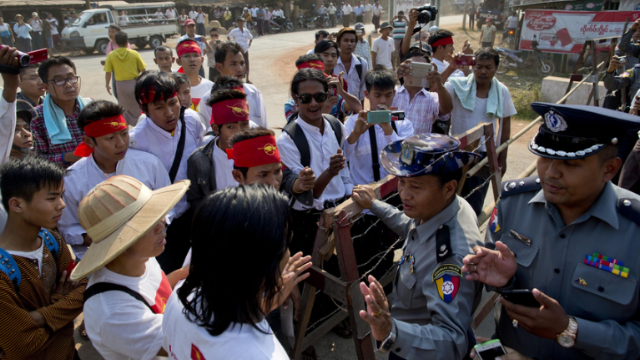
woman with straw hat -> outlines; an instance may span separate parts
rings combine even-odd
[[[167,356],[161,344],[163,339],[162,326],[164,308],[175,284],[186,277],[188,269],[179,269],[165,276],[155,258],[161,254],[166,243],[164,217],[182,197],[189,187],[189,180],[176,182],[172,185],[153,191],[136,179],[122,174],[110,178],[99,184],[86,195],[78,207],[78,219],[93,241],[82,259],[71,275],[71,279],[79,279],[91,275],[85,296],[84,314],[87,333],[94,346],[105,359],[153,359],[157,356]]]

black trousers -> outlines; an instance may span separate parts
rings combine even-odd
[[[177,219],[174,219],[167,229],[166,236],[166,243],[164,252],[155,258],[157,260],[165,274],[168,274],[175,270],[181,268],[185,258],[191,246],[191,240],[190,236],[191,232],[191,225],[195,211],[191,208]]]

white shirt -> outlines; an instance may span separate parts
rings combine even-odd
[[[314,54],[314,49],[310,49],[306,54]]]
[[[163,13],[160,11],[156,11],[158,12],[154,13],[156,20],[162,20],[163,18]]]
[[[182,128],[179,119],[173,136],[168,132],[155,125],[151,119],[145,115],[130,132],[131,148],[148,152],[158,157],[164,166],[167,173],[170,171],[174,159]],[[175,178],[175,182],[182,180],[187,179],[187,159],[197,148],[201,141],[205,133],[205,129],[196,113],[191,111],[187,111],[184,116],[186,125],[185,144],[180,165]],[[188,204],[185,195],[173,209],[176,218],[183,214],[188,208]]]
[[[78,217],[78,207],[80,202],[86,194],[98,184],[106,180],[109,176],[98,167],[93,156],[82,158],[68,168],[68,172],[65,178],[65,192],[63,197],[66,207],[58,224],[59,229],[67,244],[71,245],[77,257],[81,259],[86,251],[87,246],[82,245],[84,241],[83,236],[87,231],[80,225]],[[116,175],[128,175],[138,180],[152,190],[157,190],[170,184],[168,172],[157,157],[146,152],[133,149],[128,149],[124,159],[118,162],[116,170]]]
[[[455,136],[464,132],[474,127],[482,122],[492,123],[494,127],[494,133],[495,145],[499,147],[502,131],[502,119],[500,119],[499,128],[496,129],[498,121],[494,118],[486,116],[486,109],[487,99],[476,98],[474,111],[470,111],[464,108],[450,83],[445,83],[445,87],[450,93],[453,100],[453,109],[451,113],[451,134]],[[508,88],[502,84],[501,88],[503,107],[503,118],[515,115],[517,112],[513,104]],[[481,151],[486,151],[486,146],[482,145],[479,149]],[[480,139],[480,143],[484,143],[484,136]]]
[[[12,147],[17,118],[16,117],[16,101],[9,103],[0,95],[0,164],[3,164],[9,160]],[[0,206],[0,232],[3,230],[7,219],[7,213],[4,206]]]
[[[389,36],[387,40],[383,40],[381,36],[373,41],[371,52],[376,52],[376,65],[382,65],[389,69],[393,70],[392,59],[393,53],[395,49],[394,44],[394,39]]]
[[[515,16],[511,16],[507,18],[506,24],[507,28],[509,28],[513,29],[517,28],[518,19],[519,18]]]
[[[194,10],[193,10],[189,12],[189,16],[192,20],[196,20],[195,19],[198,14],[198,12]]]
[[[249,119],[261,127],[268,128],[266,107],[261,92],[253,85],[244,83],[243,88],[244,92],[247,96],[247,103],[249,110]],[[205,105],[200,106],[198,112],[203,123],[210,124],[211,118],[211,106],[206,105],[211,96],[210,92],[202,96],[200,103]]]
[[[449,63],[445,60],[441,61],[437,59],[432,57],[431,59],[431,63],[436,65],[438,73],[441,74],[449,67]],[[463,72],[459,69],[457,69],[448,77],[466,77]]]
[[[371,11],[372,11],[373,7],[371,4],[366,4],[365,3],[364,8],[366,12]]]
[[[353,153],[349,159],[349,166],[353,185],[369,184],[375,181],[372,166],[372,152],[370,140],[369,130],[359,137],[356,143],[352,145],[354,148]],[[394,141],[401,140],[414,135],[412,123],[406,119],[401,121],[393,121],[396,125],[398,133],[394,132],[390,135],[385,135],[383,129],[378,125],[374,126],[376,134],[378,157],[380,160],[380,152],[390,143]],[[353,132],[358,117],[358,113],[348,118],[345,123],[345,127],[349,135]],[[381,164],[380,167],[380,179],[386,177],[388,173]],[[379,159],[377,163],[381,163]]]
[[[372,13],[373,16],[380,16],[381,12],[383,8],[384,7],[377,5],[379,6],[373,6]]]
[[[18,256],[29,259],[37,261],[37,268],[39,271],[40,276],[42,276],[42,267],[43,255],[44,239],[43,239],[39,248],[35,250],[31,251],[23,251],[7,250],[7,252],[13,256]]]
[[[197,112],[199,108],[199,105],[203,96],[210,93],[211,89],[213,85],[213,82],[207,79],[200,77],[201,81],[199,85],[195,86],[191,86],[191,94],[192,98],[193,110]],[[206,127],[208,124],[202,124]]]
[[[298,116],[295,120],[302,130],[308,141],[310,153],[310,165],[317,177],[329,168],[331,156],[335,155],[342,144],[346,143],[348,133],[344,125],[341,125],[343,135],[341,144],[338,144],[335,134],[328,121],[324,120],[324,133],[320,133],[320,129],[307,123]],[[340,171],[339,176],[333,177],[320,197],[314,198],[314,202],[311,207],[303,205],[296,201],[292,208],[296,210],[305,210],[312,207],[318,210],[324,210],[324,200],[338,200],[347,195],[351,195],[353,185],[348,166]],[[282,132],[277,142],[283,164],[295,174],[299,173],[303,168],[301,160],[300,152],[291,138],[286,132]],[[353,147],[345,147],[343,154],[348,161],[351,155],[349,149]]]
[[[350,15],[351,11],[352,13],[352,9],[351,5],[345,5],[342,7],[343,15]]]
[[[365,76],[369,68],[368,63],[361,57],[362,61],[358,60],[354,54],[352,54],[352,58],[351,65],[350,69],[346,70],[344,65],[340,57],[338,57],[338,61],[334,69],[333,74],[337,76],[343,71],[346,73],[345,78],[349,85],[348,89],[348,93],[352,94],[362,101],[365,97],[364,92],[366,89]],[[362,76],[360,77],[357,70],[356,71],[355,65],[359,64],[362,63]]]
[[[196,16],[196,20],[195,18],[196,23],[203,24],[205,23],[205,14],[203,13],[198,13]]]
[[[283,10],[279,9],[280,10],[274,10],[272,13],[273,16],[276,17],[284,17],[284,15]]]
[[[328,9],[328,14],[332,15],[336,15],[335,14],[337,10],[335,6],[331,5]]]
[[[169,349],[169,358],[174,359],[190,359],[225,360],[229,359],[240,360],[289,360],[287,353],[272,332],[265,318],[256,325],[265,332],[262,332],[247,324],[242,326],[236,325],[229,328],[217,336],[213,336],[203,327],[190,320],[184,312],[184,306],[175,291],[168,301],[164,318],[164,348]]]
[[[161,359],[157,354],[162,347],[163,339],[162,323],[163,319],[162,312],[171,293],[171,287],[155,258],[151,258],[147,261],[145,273],[140,277],[130,277],[115,273],[103,267],[90,276],[87,288],[98,282],[109,282],[125,286],[140,294],[152,308],[160,313],[153,313],[145,304],[126,293],[121,291],[108,291],[94,296],[84,303],[84,314],[86,329],[93,345],[105,360],[142,360]]]
[[[258,8],[257,7],[253,7],[248,11],[250,11],[252,18],[257,18],[257,12]]]
[[[239,44],[245,54],[249,50],[249,46],[250,42],[253,38],[252,34],[251,34],[250,30],[243,26],[242,32],[239,27],[231,30],[227,36],[227,40],[232,40]]]
[[[235,187],[239,185],[233,177],[232,172],[234,164],[233,159],[228,159],[227,153],[221,149],[217,144],[218,138],[213,139],[215,140],[211,140],[216,142],[214,146],[213,153],[213,163],[215,172],[216,182],[216,190],[223,190],[229,187]]]
[[[58,35],[59,33],[57,28],[58,24],[58,22],[56,18],[52,18],[50,19],[46,19],[51,25],[51,35]]]
[[[176,18],[176,13],[174,9],[170,8],[166,10],[165,14],[166,18],[171,20]]]

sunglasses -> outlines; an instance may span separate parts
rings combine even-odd
[[[312,100],[312,98],[316,100],[316,102],[321,103],[325,102],[327,99],[328,95],[325,91],[324,93],[306,94],[296,95],[296,96],[301,104],[310,104]]]

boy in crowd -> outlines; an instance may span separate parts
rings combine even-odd
[[[74,327],[73,320],[82,312],[83,294],[88,280],[80,278],[70,281],[69,276],[74,264],[66,243],[60,235],[52,229],[56,228],[65,205],[62,199],[64,188],[64,170],[51,162],[37,157],[29,157],[22,160],[14,160],[2,166],[0,188],[3,206],[8,213],[7,223],[0,237],[0,252],[3,256],[2,267],[0,271],[0,302],[3,320],[0,324],[0,346],[6,359],[60,359],[71,360],[78,357],[73,336]]]
[[[244,73],[246,76],[246,82],[250,84],[249,75],[250,70],[249,59],[249,49],[251,45],[253,37],[250,30],[244,27],[245,19],[241,17],[238,17],[236,23],[238,28],[231,30],[227,36],[227,40],[236,42],[241,48],[245,63]]]
[[[322,58],[317,53],[300,56],[296,62],[296,67],[300,70],[306,68],[317,69],[323,71],[328,83],[330,91],[322,110],[322,114],[329,114],[343,121],[354,113],[360,111],[362,106],[359,100],[354,96],[346,92],[344,82],[342,75],[338,76],[331,76],[326,74]],[[288,122],[294,119],[298,109],[295,100],[293,98],[285,103],[284,110]]]
[[[239,44],[232,42],[224,42],[217,47],[215,56],[216,68],[220,74],[219,78],[227,76],[234,77],[240,80],[244,78],[245,61],[242,52],[242,48]],[[249,119],[261,127],[268,128],[266,107],[261,93],[254,85],[243,83],[242,88],[247,97],[247,102],[249,110]],[[198,111],[202,120],[209,124],[211,117],[211,107],[206,105],[211,97],[211,93],[203,96],[200,102],[204,105],[200,106]],[[212,94],[218,88],[218,81],[211,90]]]
[[[12,159],[21,159],[31,154],[33,146],[33,137],[30,128],[30,123],[35,115],[35,110],[28,102],[21,100],[17,100],[15,113],[16,115],[16,121],[12,147],[10,155]]]
[[[201,54],[211,49],[209,45],[204,38],[204,34],[196,34],[196,25],[193,19],[189,19],[184,22],[185,26],[186,34],[177,40],[178,45],[181,41],[189,39],[197,42],[201,50]],[[198,74],[202,77],[206,76],[205,75],[204,68],[200,67]]]
[[[450,30],[440,29],[430,34],[428,42],[432,49],[432,54],[431,63],[437,66],[437,71],[441,74],[443,82],[446,82],[449,77],[462,77],[466,78],[468,74],[468,67],[460,69],[455,64],[454,60],[451,65],[444,59],[452,57],[454,50],[455,50],[453,36],[454,35]],[[466,54],[470,48],[469,42],[465,42],[462,52]],[[412,15],[411,20],[413,25],[414,18]]]
[[[315,45],[316,45],[321,41],[325,40],[326,39],[330,36],[330,33],[328,31],[324,30],[318,30],[315,34],[315,39],[314,48],[310,49],[307,53],[308,54],[313,54],[314,52]]]
[[[351,193],[353,186],[349,170],[346,166],[346,160],[350,155],[348,151],[344,154],[342,149],[348,134],[344,126],[336,118],[322,115],[322,108],[327,99],[328,85],[326,78],[321,70],[307,68],[297,72],[292,81],[291,94],[298,107],[298,115],[284,129],[277,143],[283,163],[295,175],[308,166],[317,175],[313,191],[313,203],[294,201],[292,207],[292,214],[296,225],[293,230],[296,235],[290,245],[292,252],[301,251],[305,254],[310,254],[317,229],[317,222],[322,211],[342,203]],[[307,149],[299,149],[290,134],[299,132],[305,136],[308,145]]]
[[[148,152],[159,158],[169,175],[170,182],[174,183],[187,178],[187,160],[203,140],[205,129],[200,120],[194,113],[181,106],[177,93],[180,87],[174,77],[163,72],[149,72],[142,75],[138,80],[136,86],[136,99],[146,116],[130,132],[132,148]],[[168,229],[168,250],[159,261],[163,269],[168,272],[175,270],[180,266],[188,249],[188,243],[183,235],[188,232],[190,221],[190,214],[184,214],[190,208],[184,196],[169,215],[168,220],[171,225]]]
[[[395,51],[394,39],[389,37],[390,33],[395,28],[387,22],[383,22],[380,29],[381,36],[373,41],[371,52],[372,63],[371,66],[372,69],[376,68],[376,65],[381,65],[388,69],[392,69],[395,70],[395,63],[394,59]]]
[[[80,113],[77,120],[79,127],[84,131],[83,142],[74,153],[82,158],[68,169],[64,199],[67,207],[63,213],[59,225],[60,231],[68,243],[73,246],[76,257],[82,258],[92,240],[81,226],[78,216],[78,207],[83,197],[96,185],[115,175],[128,175],[138,180],[154,191],[170,184],[167,171],[157,157],[145,152],[129,148],[130,141],[129,130],[123,116],[125,109],[114,103],[103,100],[98,100],[87,105]]]
[[[449,120],[451,110],[453,109],[452,96],[446,89],[442,83],[442,79],[438,69],[433,68],[427,75],[427,80],[429,84],[429,90],[421,86],[409,85],[406,82],[398,88],[392,106],[404,111],[406,116],[412,123],[415,134],[424,134],[433,133],[432,128],[435,121],[439,119],[445,121]],[[410,67],[412,63],[426,63],[430,61],[422,49],[411,47],[409,53],[405,56],[404,61],[399,67],[398,72],[399,76],[410,76],[411,72]],[[429,47],[425,43],[424,47]]]
[[[188,181],[181,181],[169,186],[153,191],[136,179],[125,175],[117,175],[99,184],[87,193],[80,203],[78,209],[80,224],[94,241],[72,274],[72,280],[92,275],[85,294],[84,313],[87,333],[93,345],[105,360],[126,359],[155,359],[159,356],[168,356],[162,346],[163,336],[162,323],[165,304],[177,282],[187,277],[188,269],[181,269],[165,275],[155,258],[163,252],[166,242],[164,217],[180,199],[188,187]]]
[[[26,67],[20,67],[20,75],[19,73],[20,83],[19,87],[21,91],[17,95],[17,99],[27,101],[30,105],[34,107],[42,104],[45,95],[44,84],[38,73],[39,64],[33,64]]]
[[[380,166],[380,152],[391,142],[404,139],[414,134],[412,125],[409,119],[376,124],[368,123],[367,118],[370,111],[383,110],[389,110],[394,98],[396,78],[394,73],[385,69],[377,69],[368,72],[365,78],[367,88],[365,95],[370,105],[370,110],[362,111],[348,118],[344,125],[348,133],[347,144],[355,148],[353,155],[349,158],[351,178],[354,185],[367,184],[380,180],[388,175],[385,169]]]
[[[212,108],[212,116],[210,120],[211,128],[217,136],[207,144],[193,152],[187,160],[187,176],[191,183],[186,199],[194,210],[204,198],[215,191],[238,185],[232,173],[233,167],[233,161],[228,158],[226,150],[232,148],[228,141],[232,136],[241,131],[249,128],[250,124],[247,106],[246,94],[237,87],[232,89],[224,88],[214,92],[213,97],[207,101],[207,105]]]
[[[209,93],[213,85],[212,81],[205,79],[199,75],[199,70],[202,66],[204,59],[200,48],[195,41],[187,39],[182,41],[178,44],[176,49],[178,57],[177,60],[177,64],[180,65],[183,72],[189,78],[191,86],[191,98],[192,103],[190,108],[198,112],[198,110],[201,99],[204,95]]]
[[[135,126],[141,113],[140,108],[135,101],[134,91],[136,83],[136,79],[140,73],[145,71],[146,65],[138,52],[127,48],[128,42],[128,34],[122,31],[115,34],[115,40],[118,47],[107,56],[104,67],[105,75],[105,85],[108,93],[111,95],[111,88],[110,84],[113,71],[116,82],[117,93],[119,94],[118,103],[126,109],[124,116],[130,126]]]
[[[355,30],[351,28],[345,27],[338,32],[337,37],[337,41],[340,51],[338,61],[334,69],[333,73],[338,76],[343,71],[349,84],[348,92],[357,97],[362,103],[365,97],[364,92],[366,87],[364,79],[364,76],[369,69],[369,64],[361,57],[354,54],[355,49],[357,45],[357,34]]]
[[[154,49],[154,61],[157,66],[158,64],[159,71],[171,74],[173,71],[172,66],[176,59],[173,55],[172,49],[168,47],[163,45],[158,47]]]
[[[207,57],[207,62],[209,69],[209,74],[208,79],[213,82],[220,76],[220,72],[216,68],[215,55],[217,48],[221,43],[219,39],[219,35],[218,28],[212,28],[210,31],[210,42],[209,40],[210,49],[207,49],[206,55]]]
[[[41,64],[38,70],[39,75],[47,92],[43,105],[39,105],[35,108],[37,115],[31,122],[31,128],[35,142],[35,150],[41,156],[54,163],[66,168],[81,158],[73,154],[75,149],[82,141],[83,132],[76,123],[76,119],[80,111],[91,100],[80,97],[80,77],[76,75],[76,67],[69,57],[57,56],[49,59]],[[49,111],[45,115],[45,105]]]
[[[473,76],[466,78],[452,78],[445,84],[446,90],[450,93],[453,103],[453,109],[451,113],[451,134],[461,134],[482,122],[493,124],[494,132],[494,138],[496,147],[508,140],[510,136],[511,117],[517,113],[507,87],[495,78],[496,70],[499,64],[500,58],[499,53],[494,49],[487,48],[478,50],[475,54],[476,58],[476,64],[473,68]],[[487,165],[480,174],[466,180],[461,193],[463,197],[485,182],[490,173]],[[489,185],[485,184],[480,190],[473,193],[467,200],[477,214],[481,212]],[[507,170],[507,149],[498,154],[498,163],[503,176]],[[479,150],[482,155],[486,156],[486,146],[482,145]],[[481,137],[480,143],[484,144],[485,138]],[[475,93],[475,97],[470,96]]]

